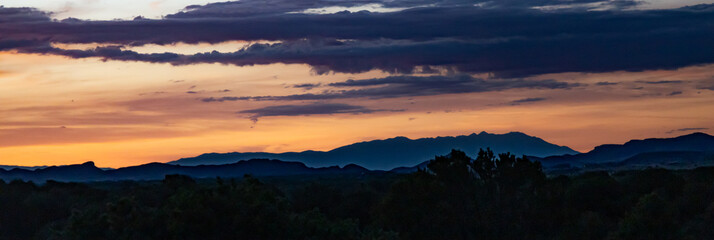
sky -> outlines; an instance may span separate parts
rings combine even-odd
[[[141,1],[78,0],[66,1],[2,0],[0,11],[0,165],[61,165],[94,161],[99,167],[119,167],[154,162],[165,162],[209,152],[259,151],[276,152],[331,149],[356,142],[402,136],[413,138],[463,135],[480,132],[503,133],[518,131],[584,152],[602,144],[621,144],[633,138],[672,137],[697,132],[714,133],[714,1],[546,0],[504,0],[498,1],[428,0],[248,0],[228,2],[175,0]]]

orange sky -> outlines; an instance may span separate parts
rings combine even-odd
[[[203,64],[184,66],[130,62],[102,61],[98,59],[69,59],[64,57],[0,52],[0,165],[58,165],[94,161],[99,167],[118,167],[153,162],[165,162],[209,152],[258,151],[281,152],[285,151],[326,150],[359,141],[404,136],[412,138],[467,134],[483,131],[498,133],[520,131],[556,144],[569,146],[579,151],[587,151],[598,145],[608,143],[623,143],[630,139],[654,137],[671,137],[692,132],[672,130],[688,128],[705,128],[700,131],[714,134],[714,91],[701,88],[714,86],[714,65],[696,66],[675,70],[600,73],[596,74],[569,73],[534,76],[526,80],[550,79],[581,84],[575,88],[547,90],[517,89],[489,92],[383,99],[350,99],[333,102],[355,104],[370,108],[402,110],[355,114],[262,117],[254,124],[249,115],[236,112],[278,104],[266,101],[201,102],[203,97],[283,95],[325,91],[321,88],[306,90],[289,87],[295,84],[335,82],[389,76],[386,72],[375,71],[359,74],[314,75],[309,66],[279,64],[239,67],[216,64]],[[512,101],[526,98],[546,98],[542,101],[512,105]],[[186,52],[201,51],[201,46],[173,46]],[[238,48],[241,43],[230,43],[212,48]],[[618,82],[614,85],[596,84],[599,82]],[[677,80],[672,83],[645,83]],[[144,51],[155,51],[150,47],[144,47]]]

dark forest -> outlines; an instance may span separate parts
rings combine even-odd
[[[21,181],[0,182],[0,239],[707,239],[714,236],[714,174],[714,168],[703,167],[691,170],[670,170],[654,168],[615,172],[590,172],[569,176],[546,176],[539,163],[509,154],[495,154],[489,150],[481,151],[474,160],[463,152],[455,150],[445,156],[439,156],[429,162],[428,167],[411,174],[382,173],[378,174],[265,177],[258,178],[247,175],[241,179],[195,179],[180,175],[167,175],[163,181],[139,181],[68,183],[49,181],[41,184]]]

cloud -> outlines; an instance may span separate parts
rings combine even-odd
[[[319,87],[322,85],[319,83],[307,83],[305,84],[296,84],[291,87],[295,88],[299,88],[307,90],[310,90],[317,87]]]
[[[684,92],[680,91],[673,91],[667,95],[670,96],[680,95]]]
[[[414,4],[401,0],[401,6],[423,6],[393,13],[347,12],[318,15],[296,13],[290,10],[306,9],[316,5],[291,8],[286,9],[272,4],[268,4],[263,1],[240,1],[191,7],[188,11],[166,16],[162,19],[143,19],[131,21],[87,21],[75,19],[66,19],[62,21],[51,21],[47,13],[25,9],[13,24],[3,24],[0,29],[4,29],[8,36],[35,39],[49,39],[54,42],[75,43],[89,43],[93,42],[136,45],[150,43],[165,44],[181,42],[191,43],[200,42],[220,42],[232,40],[293,40],[307,38],[366,39],[431,39],[449,37],[484,39],[514,36],[545,36],[557,31],[577,26],[578,22],[570,23],[544,22],[563,17],[592,24],[601,14],[583,14],[587,19],[577,20],[575,15],[546,13],[526,8],[513,9],[472,7],[473,1],[464,1],[460,4],[434,4],[429,1],[422,1],[423,4]],[[492,21],[505,17],[511,18],[510,23],[527,24],[531,26],[519,26],[512,28],[500,28],[493,26]],[[534,31],[524,32],[525,27],[532,27],[536,30],[551,30],[541,33]],[[614,26],[608,31],[621,32],[625,26]],[[405,25],[415,26],[406,30]],[[342,1],[352,4],[356,1]]]
[[[204,98],[200,99],[201,101],[206,102],[215,102],[234,101],[247,100],[251,100],[251,98],[249,97],[233,97],[229,96],[227,97],[221,97],[217,98],[213,97]]]
[[[694,131],[698,131],[709,130],[709,128],[704,128],[698,127],[696,128],[683,128],[671,130],[666,132],[668,134],[670,134],[676,132],[683,132]]]
[[[31,8],[5,8],[0,5],[0,16],[2,16],[0,19],[0,24],[14,23],[23,22],[44,22],[51,21],[47,13],[39,11],[35,9]]]
[[[382,78],[343,81],[327,84],[331,87],[342,88],[349,88],[345,89],[326,90],[320,93],[312,93],[277,96],[256,96],[224,97],[216,98],[212,97],[200,99],[207,102],[239,101],[243,100],[268,101],[326,100],[334,99],[365,98],[376,99],[453,94],[498,91],[521,88],[534,89],[566,89],[580,85],[552,80],[497,79],[491,80],[486,80],[465,75],[454,75],[452,76],[393,76]]]
[[[511,102],[511,105],[519,105],[523,103],[527,103],[536,102],[547,100],[548,99],[544,98],[539,97],[537,98],[527,98],[515,100]]]
[[[165,94],[169,92],[161,91],[155,91],[153,92],[146,92],[137,94],[140,96],[153,95]]]
[[[142,19],[131,21],[87,21],[72,19],[53,21],[45,13],[30,9],[2,8],[0,20],[0,49],[32,53],[61,55],[73,58],[97,57],[105,60],[134,61],[180,65],[207,63],[218,63],[242,66],[277,63],[310,65],[319,73],[337,72],[356,73],[375,69],[395,73],[411,73],[419,69],[447,68],[469,73],[493,73],[502,77],[520,77],[545,73],[578,72],[639,71],[653,69],[669,69],[714,62],[714,50],[709,46],[714,40],[714,30],[709,23],[714,21],[713,7],[686,8],[665,10],[601,11],[586,11],[588,7],[567,8],[563,10],[541,11],[531,7],[557,5],[582,6],[629,6],[635,1],[601,1],[587,0],[565,1],[546,0],[480,1],[362,1],[277,1],[240,1],[188,7],[185,11],[158,19]],[[214,43],[233,40],[255,41],[266,40],[279,41],[272,44],[257,43],[235,52],[211,52],[188,55],[169,52],[148,54],[127,50],[121,47],[153,43],[157,44],[209,42]],[[300,10],[332,6],[350,7],[378,2],[385,7],[409,9],[387,13],[361,12],[342,12],[331,14],[303,14]],[[101,47],[83,50],[62,49],[51,46],[52,42],[69,43],[101,43]]]
[[[714,76],[711,77],[707,79],[703,79],[700,83],[697,84],[696,88],[699,89],[703,89],[710,90],[714,91]]]
[[[186,18],[190,19],[199,18],[230,17],[249,17],[266,16],[279,14],[303,12],[309,9],[314,10],[311,12],[321,12],[314,9],[322,9],[339,7],[344,8],[352,8],[369,5],[376,5],[385,9],[404,9],[428,6],[435,7],[471,7],[475,4],[481,5],[482,8],[495,9],[525,9],[538,6],[561,5],[561,6],[590,4],[601,5],[600,8],[607,7],[617,8],[618,7],[626,7],[636,5],[638,1],[625,0],[621,1],[595,0],[576,0],[572,1],[552,0],[501,0],[497,1],[485,0],[441,0],[439,1],[427,0],[331,0],[327,1],[323,0],[305,0],[301,1],[287,0],[245,0],[238,1],[214,3],[203,5],[194,5],[186,7],[185,11],[179,13],[166,16],[168,18]]]
[[[604,81],[602,82],[597,82],[596,85],[601,86],[607,86],[620,84],[616,82],[610,82]]]
[[[661,81],[635,81],[639,83],[652,84],[679,84],[684,82],[685,81],[677,80],[665,80]]]
[[[381,111],[401,111],[399,110],[375,110],[366,108],[362,106],[358,106],[338,103],[312,103],[314,104],[302,105],[283,105],[271,106],[260,108],[240,111],[241,114],[253,114],[249,117],[252,121],[257,122],[259,118],[269,116],[289,116],[312,115],[344,114],[363,114]]]

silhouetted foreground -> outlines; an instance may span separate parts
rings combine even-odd
[[[495,155],[490,151],[481,151],[475,160],[460,151],[452,151],[449,155],[435,158],[427,165],[428,169],[405,175],[394,174],[297,176],[259,179],[249,176],[239,179],[194,179],[180,175],[168,175],[163,181],[78,183],[62,183],[50,181],[40,186],[22,181],[0,182],[0,239],[567,239],[713,239],[714,229],[714,168],[675,171],[654,169],[613,173],[593,172],[572,176],[545,177],[539,163],[507,154]]]

